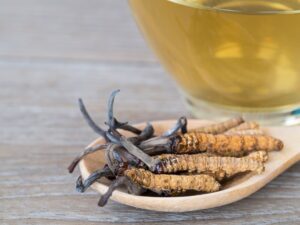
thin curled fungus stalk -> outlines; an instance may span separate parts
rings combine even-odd
[[[101,198],[98,205],[103,206],[117,187],[125,185],[130,193],[141,195],[147,189],[160,195],[177,195],[189,190],[204,192],[218,191],[222,185],[217,181],[223,182],[224,178],[230,178],[238,173],[249,172],[262,173],[264,169],[264,164],[268,159],[268,152],[282,149],[284,144],[280,140],[264,134],[255,121],[247,122],[240,116],[220,123],[204,126],[191,130],[187,130],[187,121],[186,117],[180,117],[175,125],[160,136],[155,136],[153,127],[149,124],[142,130],[123,122],[119,122],[115,117],[113,108],[115,96],[120,90],[115,90],[111,95],[108,102],[107,125],[108,129],[103,129],[95,123],[85,108],[83,101],[79,98],[79,108],[84,118],[90,127],[105,140],[104,144],[94,146],[86,149],[75,158],[67,170],[72,173],[79,161],[87,155],[100,150],[105,150],[106,165],[93,172],[87,179],[83,180],[81,176],[77,179],[76,187],[79,192],[84,192],[89,186],[103,177],[110,178],[112,182],[107,192]],[[128,139],[122,135],[119,130],[125,130],[130,132],[134,135]]]

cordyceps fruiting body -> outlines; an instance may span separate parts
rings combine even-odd
[[[237,126],[241,124],[243,124],[244,120],[242,117],[236,117],[223,122],[209,125],[196,128],[189,130],[189,132],[198,132],[214,134],[219,134],[224,132]]]
[[[259,129],[259,124],[253,121],[246,121],[248,122],[244,122],[240,124],[239,125],[234,127],[230,129],[223,133],[230,133],[236,131],[246,130],[250,130]]]
[[[270,136],[262,135],[221,135],[223,134],[215,135],[210,134],[193,132],[173,137],[172,144],[172,152],[179,154],[191,153],[200,152],[210,152],[225,156],[240,156],[253,151],[260,150],[270,151],[279,150],[283,149],[283,143],[281,140],[274,138]]]
[[[211,192],[218,191],[221,186],[218,181],[223,183],[224,178],[228,179],[239,173],[248,172],[261,173],[264,169],[264,164],[268,159],[268,152],[283,149],[283,143],[278,139],[265,135],[256,122],[246,122],[240,117],[234,118],[221,123],[199,127],[188,132],[186,117],[180,117],[174,126],[158,136],[149,122],[142,131],[126,122],[122,123],[113,116],[113,105],[115,96],[119,91],[112,92],[108,102],[108,111],[106,124],[109,129],[103,129],[94,122],[88,113],[82,101],[79,100],[80,110],[89,126],[104,139],[105,143],[88,148],[74,159],[68,169],[71,173],[80,160],[87,155],[100,150],[105,150],[105,166],[94,171],[85,181],[79,175],[76,185],[78,191],[83,192],[92,184],[104,176],[112,181],[107,191],[101,198],[98,205],[103,207],[115,189],[124,184],[130,193],[140,195],[148,190],[155,192],[160,195],[177,195],[190,190],[204,192]],[[120,134],[120,130],[130,131],[134,136],[128,138]]]
[[[259,129],[249,129],[247,130],[237,130],[224,133],[224,134],[229,135],[244,135],[242,136],[249,135],[265,135],[264,131]]]
[[[268,152],[264,151],[255,151],[250,153],[246,156],[249,158],[260,162],[264,162],[263,163],[267,161],[268,159]],[[199,153],[203,156],[210,157],[214,157],[219,156],[219,155],[215,153],[211,153],[205,152],[203,153]],[[157,157],[163,156],[162,157],[165,155],[170,155],[168,154],[163,154]]]
[[[160,159],[160,164],[157,165],[157,173],[176,173],[184,171],[191,172],[203,173],[204,172],[219,173],[220,171],[224,172],[225,176],[228,177],[238,173],[244,172],[251,171],[255,172],[259,174],[265,169],[263,163],[255,160],[246,156],[241,158],[231,157],[209,156],[204,156],[201,154],[184,154],[180,155],[170,154],[165,154],[157,157]]]
[[[264,151],[256,151],[254,152],[249,153],[249,155],[247,155],[248,158],[264,163],[265,161],[266,163],[269,158],[268,152]]]
[[[159,174],[155,174],[147,170],[143,169],[132,168],[125,171],[124,174],[127,177],[133,182],[142,186],[143,188],[151,190],[158,193],[162,192],[169,193],[180,193],[184,192],[188,190],[192,190],[206,192],[210,192],[219,191],[220,185],[212,176],[206,175],[177,175]]]

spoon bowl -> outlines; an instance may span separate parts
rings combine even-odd
[[[282,140],[285,146],[282,151],[274,152],[270,152],[268,161],[265,165],[265,171],[260,175],[249,173],[235,178],[223,187],[220,191],[211,193],[175,197],[143,196],[138,196],[130,194],[124,189],[119,189],[113,192],[111,199],[120,203],[139,208],[157,211],[170,212],[182,212],[213,208],[229,204],[242,199],[250,195],[260,189],[291,166],[300,160],[300,127],[268,127],[263,129],[266,133]],[[104,151],[98,151],[85,157],[79,164],[80,169],[83,179],[85,179],[96,170],[104,166],[105,162]],[[174,125],[177,122],[174,120],[158,121],[152,122],[157,135],[162,133]],[[101,178],[101,182],[94,183],[91,187],[102,194],[107,191],[110,181]],[[213,122],[202,120],[188,120],[188,129],[206,125],[214,123]],[[99,144],[104,144],[104,138],[98,138],[87,147],[90,147]],[[146,125],[146,123],[135,125],[142,130]],[[122,132],[123,135],[130,136],[129,132]]]

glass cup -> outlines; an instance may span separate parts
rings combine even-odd
[[[129,0],[135,18],[144,35],[162,63],[175,79],[186,101],[186,105],[193,115],[200,118],[222,119],[242,114],[246,119],[255,119],[267,124],[279,124],[292,125],[300,122],[300,8],[300,0],[158,0]]]

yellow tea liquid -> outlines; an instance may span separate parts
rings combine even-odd
[[[241,110],[271,110],[298,105],[300,101],[300,13],[300,1],[294,0],[189,0],[130,0],[136,19],[146,37],[162,62],[175,78],[180,87],[188,98],[202,101]]]

